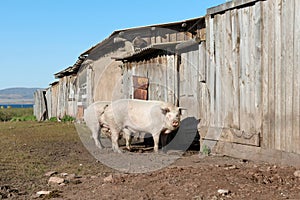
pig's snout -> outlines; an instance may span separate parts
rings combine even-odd
[[[175,120],[172,122],[172,126],[174,127],[178,127],[179,125],[179,121]]]

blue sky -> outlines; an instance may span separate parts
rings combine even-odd
[[[207,8],[221,4],[226,0],[156,0],[109,0],[105,1],[95,0],[87,0],[83,1],[75,0],[2,0],[0,6],[0,89],[12,87],[38,87],[45,88],[55,80],[53,74],[75,63],[80,54],[109,36],[115,30],[139,26],[179,21],[186,19],[204,16]]]

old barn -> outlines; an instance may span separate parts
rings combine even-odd
[[[300,165],[300,74],[299,69],[300,27],[300,17],[299,12],[300,4],[299,0],[234,0],[224,4],[208,9],[206,16],[177,22],[118,30],[112,33],[108,38],[81,54],[75,64],[55,74],[58,81],[52,83],[48,89],[36,93],[35,113],[40,120],[55,117],[61,118],[66,115],[71,115],[81,120],[86,107],[96,101],[109,101],[122,98],[132,98],[167,101],[186,108],[183,119],[191,118],[195,119],[196,125],[192,124],[190,130],[187,125],[186,131],[199,131],[201,138],[201,144],[209,147],[219,153],[236,157]]]

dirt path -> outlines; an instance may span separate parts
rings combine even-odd
[[[0,194],[3,199],[83,199],[166,199],[194,199],[198,200],[207,199],[300,199],[300,178],[294,177],[295,168],[286,166],[277,166],[265,163],[261,163],[219,156],[212,156],[204,157],[191,153],[179,159],[171,165],[156,171],[136,174],[119,172],[105,166],[94,158],[83,146],[72,124],[46,123],[0,123]],[[48,185],[49,177],[43,175],[50,171],[58,172],[54,176],[64,178],[64,184]],[[51,191],[50,195],[38,197],[35,193],[42,190]]]

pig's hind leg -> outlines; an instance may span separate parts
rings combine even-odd
[[[111,128],[111,135],[112,149],[113,151],[118,153],[122,153],[122,151],[119,147],[119,143],[118,142],[121,131],[117,129],[113,128]]]

